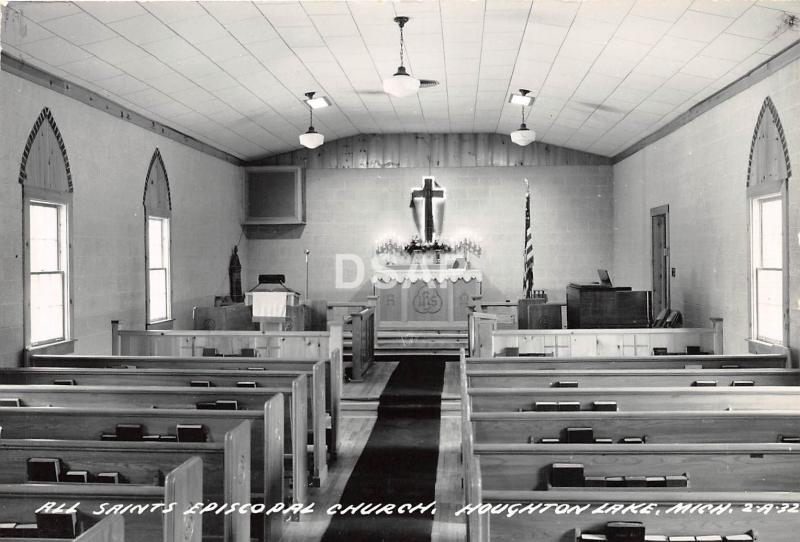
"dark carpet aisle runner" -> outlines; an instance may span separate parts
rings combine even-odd
[[[434,502],[439,448],[441,401],[445,362],[433,355],[401,360],[390,378],[380,398],[378,416],[367,443],[347,483],[340,501],[342,506],[364,503],[427,504]],[[426,513],[383,515],[334,515],[323,537],[323,542],[379,542],[383,541],[430,542],[433,519],[432,510]]]

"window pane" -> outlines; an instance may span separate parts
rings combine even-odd
[[[64,276],[61,272],[31,275],[31,342],[35,344],[47,341],[65,338],[64,321]]]
[[[30,268],[32,272],[59,270],[59,256],[58,243],[59,239],[58,216],[58,207],[31,204],[30,209]]]
[[[780,343],[783,339],[783,272],[779,270],[772,270],[756,269],[757,293],[756,315],[757,331],[757,337]]]
[[[163,238],[162,221],[158,219],[148,218],[148,259],[150,268],[157,268],[164,267],[162,242]]]
[[[167,309],[167,271],[164,269],[149,270],[149,321],[165,320],[168,316]]]
[[[783,241],[782,234],[782,224],[783,220],[782,203],[780,199],[765,200],[761,202],[760,216],[761,220],[761,267],[778,268],[782,268]]]

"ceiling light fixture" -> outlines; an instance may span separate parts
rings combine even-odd
[[[313,124],[313,110],[316,108],[325,107],[330,104],[326,98],[314,98],[315,92],[308,92],[304,95],[308,98],[304,101],[309,105],[310,119],[309,127],[306,133],[300,135],[299,140],[302,145],[307,148],[312,149],[316,148],[323,144],[324,140],[324,135],[315,131]],[[317,100],[323,100],[328,103],[325,105],[319,105],[315,106],[310,103]]]
[[[331,101],[326,97],[312,97],[307,99],[303,101],[310,107],[314,109],[321,109],[327,107],[331,105]],[[307,93],[313,96],[314,93]]]
[[[520,103],[522,114],[521,125],[516,131],[511,132],[510,136],[513,143],[521,146],[525,146],[535,141],[536,136],[535,131],[528,129],[525,123],[525,105],[520,102],[524,99],[530,100],[527,105],[532,106],[535,98],[527,95],[531,92],[525,89],[520,89],[519,101],[515,102],[513,93],[509,103]]]
[[[391,78],[388,78],[383,81],[383,88],[384,92],[392,96],[400,98],[410,96],[416,94],[420,87],[420,80],[410,76],[403,65],[404,47],[404,41],[403,28],[410,18],[402,16],[393,18],[400,28],[400,64],[396,71]]]
[[[533,105],[534,100],[533,96],[528,95],[530,91],[521,89],[519,94],[513,92],[509,97],[509,103],[525,107],[529,107]]]

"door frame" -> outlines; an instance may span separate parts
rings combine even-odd
[[[663,308],[671,309],[671,257],[669,204],[650,208],[650,224],[651,274],[651,282],[654,292],[656,287],[654,272],[654,266],[655,256],[653,253],[654,246],[653,241],[653,218],[662,215],[665,217],[664,223],[665,233],[665,247],[666,251],[665,260],[665,299]],[[654,313],[653,317],[658,316]]]

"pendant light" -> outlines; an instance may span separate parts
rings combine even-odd
[[[310,104],[314,98],[315,92],[308,92],[304,94],[307,98],[306,103],[309,104],[310,120],[309,127],[306,133],[300,135],[299,140],[302,145],[307,148],[312,149],[316,148],[323,144],[324,140],[324,135],[315,131],[313,124],[313,111],[315,106]]]
[[[383,81],[383,88],[384,92],[394,97],[401,98],[413,95],[417,93],[420,87],[420,80],[409,75],[406,69],[403,65],[404,47],[404,43],[403,28],[410,18],[402,16],[393,18],[400,28],[400,64],[393,76]]]
[[[511,132],[510,136],[513,143],[521,146],[525,146],[535,141],[536,137],[535,131],[528,129],[525,123],[525,105],[522,105],[521,109],[522,115],[520,127],[515,131]],[[529,99],[529,105],[533,105],[533,97],[526,96],[531,92],[525,89],[521,89],[519,90],[522,100],[514,99],[515,94],[510,101],[513,103],[523,103],[525,98]]]

